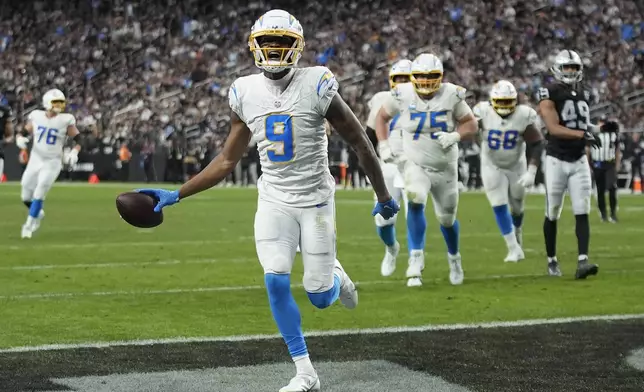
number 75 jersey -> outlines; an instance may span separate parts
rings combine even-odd
[[[472,113],[470,108],[465,101],[466,90],[462,87],[449,83],[442,83],[440,88],[430,99],[426,100],[419,97],[411,83],[398,84],[392,91],[392,95],[382,104],[386,112],[393,117],[399,114],[396,126],[402,130],[403,148],[405,158],[419,166],[427,168],[432,171],[442,171],[458,163],[458,146],[454,145],[444,150],[437,140],[438,132],[455,132],[457,121]]]
[[[505,117],[499,115],[488,101],[478,102],[473,109],[474,115],[478,122],[481,134],[482,154],[481,158],[482,162],[489,162],[500,168],[507,169],[512,169],[519,164],[526,166],[525,145],[523,135],[527,127],[533,123],[536,128],[537,114],[535,110],[525,105],[517,105],[514,112]]]
[[[268,90],[266,77],[260,73],[238,78],[232,85],[229,92],[229,103],[231,108],[249,128],[257,144],[262,172],[258,183],[259,198],[277,203],[297,207],[310,207],[327,202],[333,196],[335,189],[335,181],[329,172],[328,155],[328,142],[325,126],[325,114],[338,90],[338,84],[331,71],[324,67],[292,68],[292,79],[284,91],[278,96]]]

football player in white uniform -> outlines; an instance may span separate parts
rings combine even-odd
[[[21,238],[31,238],[33,233],[40,227],[41,220],[44,216],[43,205],[46,195],[58,177],[63,165],[63,158],[67,164],[74,165],[78,160],[80,145],[76,145],[67,156],[63,157],[63,148],[67,136],[77,141],[79,134],[74,115],[67,113],[63,113],[66,103],[65,95],[59,89],[53,89],[46,92],[43,96],[42,102],[45,110],[35,110],[30,113],[24,128],[26,132],[33,135],[33,143],[29,159],[21,180],[21,198],[29,210],[29,214],[26,222],[22,227]],[[24,135],[17,138],[16,143],[20,148],[27,148],[28,139]]]
[[[383,219],[381,215],[375,215],[375,222],[378,234],[385,245],[385,254],[381,264],[381,275],[390,276],[395,270],[397,257],[401,246],[396,239],[395,226],[397,215],[387,220]],[[407,199],[404,189],[403,168],[402,161],[396,162],[386,162],[381,162],[383,174],[389,191],[393,198],[398,201],[402,200],[406,210]],[[398,83],[409,83],[411,74],[411,60],[403,59],[394,63],[389,73],[389,87],[393,90]],[[368,106],[370,110],[367,121],[367,131],[375,135],[376,117],[383,103],[393,92],[389,90],[376,93],[369,101]],[[402,157],[402,136],[401,129],[398,125],[399,114],[392,118],[388,126],[389,138],[384,143],[388,144],[394,156]]]
[[[409,287],[422,285],[421,274],[424,267],[424,255],[426,223],[424,210],[428,195],[432,196],[435,214],[440,224],[441,230],[447,245],[450,271],[450,282],[455,285],[462,284],[463,274],[459,249],[459,225],[456,217],[458,202],[458,142],[463,138],[471,138],[477,133],[477,122],[465,100],[465,88],[449,83],[442,83],[443,65],[434,54],[420,54],[412,63],[411,83],[398,84],[379,112],[376,122],[380,156],[387,163],[401,158],[395,156],[387,142],[388,136],[387,124],[396,114],[400,114],[398,122],[403,132],[403,157],[406,161],[404,170],[405,188],[409,200],[407,218],[410,255],[406,276]]]
[[[504,262],[517,262],[525,258],[522,248],[521,232],[524,210],[525,189],[533,185],[543,149],[543,137],[536,125],[537,115],[535,110],[525,105],[517,105],[518,94],[512,83],[506,80],[500,80],[491,88],[489,101],[479,103],[472,109],[478,121],[481,134],[482,151],[481,156],[481,172],[484,189],[495,214],[497,224],[509,250]],[[526,142],[531,144],[531,156],[530,165],[526,168]]]
[[[327,308],[339,298],[345,307],[354,308],[359,300],[355,286],[336,258],[335,210],[334,203],[335,181],[329,170],[325,117],[355,150],[378,196],[378,202],[372,212],[388,220],[397,212],[398,206],[388,193],[376,154],[360,123],[338,93],[338,82],[327,67],[295,68],[304,47],[303,29],[295,17],[283,10],[272,10],[260,17],[252,27],[249,43],[256,64],[264,72],[239,78],[230,86],[231,129],[222,152],[200,173],[176,191],[153,189],[139,190],[158,197],[157,210],[216,185],[231,172],[246,150],[251,137],[257,141],[263,175],[258,180],[259,197],[254,229],[257,254],[263,268],[271,311],[296,366],[296,375],[280,392],[318,391],[321,383],[311,363],[302,331],[300,313],[290,289],[290,275],[298,243],[301,248],[304,267],[303,285],[312,304],[319,308]]]

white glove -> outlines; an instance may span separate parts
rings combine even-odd
[[[537,167],[533,165],[529,165],[527,172],[518,179],[518,183],[523,186],[523,187],[528,188],[534,185],[535,178],[537,170]]]
[[[387,140],[382,140],[378,142],[378,148],[380,157],[383,162],[389,163],[394,161],[395,159],[391,149]]]
[[[72,149],[69,153],[67,157],[66,163],[71,166],[75,165],[78,161],[78,150],[74,149]]]
[[[438,141],[444,149],[447,149],[461,140],[461,135],[457,132],[436,132],[437,137]]]
[[[26,149],[29,142],[29,138],[26,137],[21,135],[18,135],[16,138],[16,146],[21,149]]]

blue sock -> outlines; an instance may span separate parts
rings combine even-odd
[[[33,200],[30,207],[29,208],[29,215],[34,218],[38,218],[43,204],[43,200],[40,200],[37,199]]]
[[[498,226],[503,236],[510,234],[513,229],[513,220],[511,215],[507,204],[493,207],[493,209]]]
[[[385,245],[392,247],[396,242],[396,237],[395,228],[394,224],[390,224],[385,226],[378,226],[377,231],[379,236]]]
[[[326,308],[333,304],[339,297],[340,281],[339,277],[334,274],[334,283],[333,287],[326,291],[322,292],[315,293],[311,293],[307,292],[310,302],[316,307],[320,309]]]
[[[291,357],[300,357],[308,354],[307,348],[302,331],[301,324],[301,318],[299,310],[291,292],[290,285],[290,274],[276,274],[266,273],[265,280],[270,306],[274,319],[281,334],[288,348]]]
[[[458,220],[455,220],[453,225],[450,227],[446,227],[441,224],[441,231],[443,235],[448,249],[448,253],[451,255],[456,255],[459,251],[459,246],[460,226]]]
[[[407,221],[408,229],[408,236],[409,250],[423,250],[425,246],[426,220],[424,212],[424,204],[408,203],[408,217]]]
[[[522,226],[523,219],[524,215],[523,211],[522,213],[516,215],[512,215],[512,219],[514,227],[519,228]]]

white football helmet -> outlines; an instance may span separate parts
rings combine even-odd
[[[433,54],[423,53],[416,57],[412,63],[411,77],[411,81],[417,93],[421,95],[429,95],[440,89],[443,76],[443,66],[441,60]]]
[[[583,63],[579,55],[575,51],[569,50],[561,50],[556,56],[553,64],[550,69],[556,80],[568,84],[573,84],[581,81],[583,77]]]
[[[51,89],[44,94],[42,100],[42,104],[46,111],[50,111],[56,113],[60,113],[65,110],[66,103],[66,99],[64,94],[61,90],[55,89]]]
[[[490,102],[494,110],[501,116],[507,116],[515,111],[518,101],[518,95],[516,89],[510,81],[504,80],[499,80],[492,88],[489,94],[490,98]]]
[[[248,41],[250,50],[253,54],[256,66],[268,72],[277,73],[296,66],[301,56],[305,45],[302,26],[296,18],[285,10],[271,10],[260,17],[255,23],[251,29],[251,33]]]
[[[405,83],[403,82],[396,82],[397,77],[404,76],[402,77],[407,77],[407,82],[411,76],[412,62],[407,59],[402,59],[393,64],[390,70],[389,75],[389,80],[390,88],[392,89],[399,83]]]

